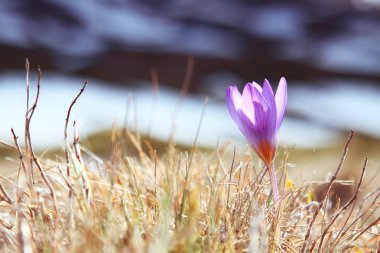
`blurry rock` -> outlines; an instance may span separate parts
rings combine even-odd
[[[355,184],[351,181],[353,180],[337,180],[337,182],[333,184],[331,189],[328,195],[329,205],[329,209],[333,209],[342,207],[343,206],[352,198],[354,193],[355,193]],[[329,184],[330,183],[321,183],[323,184],[319,184],[314,187],[314,195],[315,199],[319,202],[322,201],[328,190]]]

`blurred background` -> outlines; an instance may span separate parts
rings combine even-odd
[[[357,131],[343,173],[348,179],[359,174],[365,157],[369,157],[369,178],[375,178],[380,163],[380,0],[328,0],[324,1],[286,0],[254,1],[239,0],[233,1],[221,0],[137,1],[119,0],[97,1],[83,0],[79,1],[49,0],[19,1],[3,0],[0,6],[0,141],[12,142],[10,128],[14,127],[19,136],[23,135],[25,107],[25,57],[31,61],[31,84],[35,88],[38,64],[43,72],[40,102],[31,126],[34,145],[42,150],[63,145],[63,128],[68,106],[79,90],[84,80],[89,79],[88,87],[73,109],[72,118],[77,121],[79,133],[83,141],[99,138],[114,125],[127,124],[130,128],[139,130],[142,134],[164,142],[173,134],[174,140],[183,145],[192,145],[200,120],[205,97],[209,97],[198,140],[199,146],[211,149],[228,140],[240,143],[240,150],[247,150],[244,139],[230,118],[224,100],[227,85],[237,85],[241,88],[245,83],[253,80],[261,84],[266,77],[275,88],[282,75],[288,80],[288,109],[280,136],[280,155],[284,147],[295,148],[290,157],[290,171],[307,170],[310,180],[323,180],[328,171],[334,170],[340,159],[340,154],[350,129]],[[102,153],[109,147],[106,142],[92,142],[86,144]],[[189,87],[185,99],[180,99],[180,90],[184,85]]]

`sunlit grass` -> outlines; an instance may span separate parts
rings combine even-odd
[[[67,139],[67,146],[54,159],[41,157],[34,153],[29,125],[38,99],[27,108],[25,138],[18,138],[13,131],[15,142],[7,147],[17,156],[20,170],[0,179],[0,248],[2,252],[369,252],[379,250],[379,221],[378,210],[380,190],[376,189],[365,194],[361,194],[363,179],[367,164],[366,159],[359,168],[362,174],[353,187],[353,193],[341,203],[331,191],[337,183],[335,176],[339,173],[346,158],[352,135],[342,147],[343,153],[337,160],[335,173],[326,183],[325,191],[317,198],[310,184],[303,180],[303,174],[292,178],[287,172],[292,149],[281,148],[276,164],[281,199],[278,212],[274,212],[271,186],[266,167],[261,164],[248,148],[237,148],[233,142],[219,143],[212,151],[199,150],[196,146],[179,148],[171,141],[164,143],[153,142],[124,128],[115,128],[109,138],[92,146],[110,145],[110,154],[95,155],[90,147],[82,146],[75,133],[73,140]],[[25,141],[24,147],[20,146],[21,139]]]
[[[308,185],[299,185],[286,177],[286,160],[278,162],[278,166],[281,177],[281,210],[279,215],[274,214],[269,181],[264,167],[254,163],[249,150],[241,150],[232,157],[233,144],[220,145],[212,154],[180,152],[171,144],[166,153],[159,157],[143,152],[140,144],[134,146],[139,156],[129,156],[124,152],[126,147],[120,130],[114,130],[119,137],[115,139],[113,152],[110,159],[104,160],[83,150],[79,160],[73,150],[69,148],[70,164],[70,177],[66,177],[66,165],[62,156],[57,161],[47,160],[40,161],[44,172],[55,192],[56,207],[53,202],[51,193],[34,166],[27,167],[20,180],[16,176],[2,182],[5,191],[2,195],[2,227],[3,251],[15,252],[22,248],[45,252],[187,252],[245,251],[262,252],[273,250],[291,252],[300,252],[313,215],[319,203],[313,200]],[[377,207],[378,190],[367,198],[353,201],[348,207],[329,207],[327,200],[310,230],[310,236],[306,244],[306,250],[314,245],[314,252],[321,246],[322,251],[342,252],[345,248],[357,253],[359,248],[366,252],[377,248],[378,228],[374,225],[363,232],[369,223],[377,219],[373,212]],[[320,244],[321,237],[336,215],[340,215],[326,231],[324,242]],[[33,178],[33,184],[28,184],[29,178]]]

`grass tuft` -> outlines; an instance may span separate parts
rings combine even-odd
[[[269,176],[266,168],[256,163],[249,150],[237,150],[232,143],[224,143],[211,152],[202,152],[196,149],[196,142],[190,151],[177,148],[173,142],[169,142],[164,153],[157,154],[154,145],[147,139],[138,137],[127,129],[114,129],[112,136],[112,152],[109,158],[100,158],[82,146],[76,133],[73,141],[67,140],[67,127],[69,123],[70,110],[81,94],[84,86],[69,108],[65,126],[66,152],[53,160],[38,157],[34,152],[29,129],[33,113],[37,106],[38,96],[32,107],[27,106],[24,147],[20,146],[16,133],[12,130],[14,138],[13,150],[18,154],[20,166],[18,172],[6,178],[0,178],[0,251],[5,252],[375,252],[379,252],[379,217],[378,212],[380,188],[362,196],[362,184],[368,161],[364,161],[362,173],[352,197],[343,205],[330,194],[348,151],[353,132],[349,136],[336,170],[329,182],[323,198],[318,201],[313,198],[311,185],[294,181],[287,173],[289,150],[284,150],[284,159],[277,162],[281,198],[278,209],[274,207]]]

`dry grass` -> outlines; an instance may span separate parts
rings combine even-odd
[[[38,101],[38,96],[33,105],[27,107],[25,137],[25,148],[20,147],[16,135],[13,131],[15,143],[11,145],[19,157],[20,168],[16,175],[0,179],[0,247],[3,252],[247,252],[379,252],[379,217],[376,211],[379,204],[380,189],[362,196],[361,184],[366,170],[367,160],[363,162],[362,174],[350,199],[341,205],[330,195],[330,191],[344,162],[353,133],[349,136],[336,170],[327,185],[327,190],[320,201],[313,201],[310,185],[290,180],[287,173],[287,161],[290,151],[285,149],[284,159],[276,164],[280,182],[281,200],[279,212],[274,214],[269,178],[264,167],[256,163],[249,150],[236,150],[231,142],[220,145],[211,153],[198,152],[195,144],[191,150],[179,150],[169,141],[166,153],[157,155],[153,146],[125,129],[114,129],[112,139],[112,152],[109,159],[101,159],[80,145],[78,136],[74,135],[74,141],[67,140],[66,155],[53,160],[41,159],[34,153],[29,130],[29,126]],[[135,155],[131,156],[128,151],[133,147]],[[68,111],[67,122],[70,116]]]

